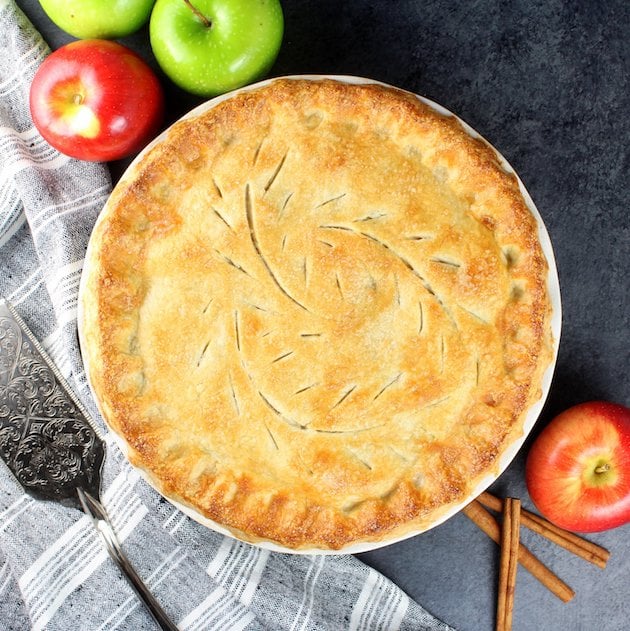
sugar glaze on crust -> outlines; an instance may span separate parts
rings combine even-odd
[[[467,494],[493,468],[502,452],[521,435],[526,411],[540,396],[542,374],[551,360],[550,305],[546,284],[547,266],[539,241],[537,224],[522,197],[515,177],[505,172],[487,144],[468,135],[454,117],[442,116],[410,94],[377,85],[283,79],[232,97],[197,117],[178,122],[116,187],[92,236],[81,295],[83,351],[92,386],[107,422],[126,442],[131,461],[145,471],[161,492],[249,541],[271,541],[289,548],[339,549],[356,543],[387,540],[427,527]]]

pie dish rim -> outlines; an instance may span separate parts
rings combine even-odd
[[[352,84],[371,84],[395,89],[413,96],[439,114],[454,118],[468,135],[482,142],[493,151],[504,170],[514,176],[524,201],[536,222],[539,242],[547,263],[547,288],[550,311],[549,325],[551,330],[549,361],[543,373],[540,385],[541,396],[529,406],[523,418],[522,433],[504,448],[497,460],[466,497],[439,514],[433,521],[409,532],[391,537],[384,537],[377,541],[365,541],[351,544],[334,549],[312,547],[290,548],[275,542],[262,540],[252,541],[240,537],[233,531],[163,493],[152,479],[150,474],[139,466],[131,465],[152,488],[190,518],[218,533],[263,549],[284,553],[299,554],[355,554],[373,550],[402,541],[427,531],[445,522],[492,484],[504,472],[520,450],[539,417],[550,390],[558,354],[562,321],[560,287],[553,249],[549,235],[541,215],[517,173],[502,154],[472,127],[448,109],[430,99],[386,83],[367,78],[347,75],[329,75],[309,74],[273,77],[232,91],[209,100],[193,108],[171,124],[147,145],[132,161],[119,179],[119,183],[133,176],[136,167],[147,153],[167,137],[172,126],[184,120],[196,117],[238,94],[267,86],[278,80],[304,80],[315,81],[328,80]],[[90,239],[80,280],[77,321],[79,342],[82,357],[87,357],[84,324],[82,295],[85,290],[85,280],[89,273],[90,252],[94,242]],[[129,462],[128,446],[124,438],[108,425],[112,437]],[[91,382],[88,362],[83,362],[89,388],[100,414],[105,419],[101,406]],[[109,199],[100,213],[93,230],[105,215]]]

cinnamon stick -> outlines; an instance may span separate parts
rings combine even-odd
[[[500,561],[496,627],[496,631],[510,631],[512,627],[514,600],[520,541],[520,500],[508,497],[503,504],[503,521],[501,531],[501,552]]]
[[[496,631],[504,631],[506,601],[508,588],[507,583],[508,579],[511,538],[511,513],[509,509],[511,502],[507,500],[504,502],[503,521],[500,532],[500,540],[499,581],[497,595]]]
[[[542,517],[530,512],[525,509],[521,509],[521,521],[522,525],[578,556],[604,569],[610,556],[609,551],[573,533],[560,528]],[[503,511],[503,501],[487,492],[483,492],[477,499],[485,506],[499,512]]]
[[[518,556],[519,562],[536,578],[555,595],[564,602],[570,601],[575,595],[574,591],[546,566],[540,561],[523,545],[519,543]],[[478,500],[474,500],[463,509],[464,514],[469,518],[496,543],[500,543],[500,529],[497,520],[482,506]]]

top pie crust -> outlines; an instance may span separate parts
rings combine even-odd
[[[538,238],[538,227],[520,192],[516,178],[503,169],[493,149],[468,134],[454,117],[441,115],[411,94],[378,85],[282,79],[227,99],[201,115],[176,123],[117,186],[92,235],[81,295],[83,351],[92,386],[106,421],[126,442],[131,462],[143,469],[161,492],[248,541],[272,541],[288,548],[337,549],[360,542],[384,541],[427,527],[468,494],[482,476],[494,470],[500,454],[522,434],[526,411],[541,396],[541,378],[552,357],[546,262]]]

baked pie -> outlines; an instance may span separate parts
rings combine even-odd
[[[339,549],[361,543],[387,541],[431,526],[466,496],[483,477],[497,470],[499,456],[522,435],[526,411],[540,398],[543,374],[552,361],[551,305],[547,281],[548,267],[539,239],[539,227],[513,177],[486,143],[471,136],[453,116],[445,116],[413,95],[387,86],[330,80],[278,79],[236,94],[174,125],[130,170],[115,189],[92,235],[81,290],[81,340],[90,382],[107,423],[125,442],[131,462],[141,468],[161,493],[250,542],[273,542],[287,549]]]

